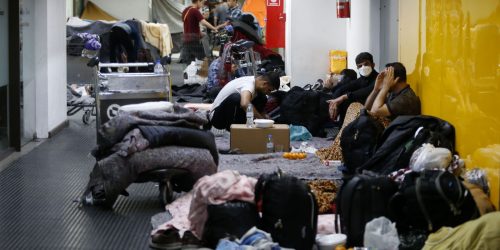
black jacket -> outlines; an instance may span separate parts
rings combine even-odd
[[[335,99],[347,93],[349,103],[358,102],[364,104],[367,98],[371,92],[373,90],[376,78],[378,75],[377,71],[373,70],[371,74],[367,77],[362,76],[355,80],[347,84],[344,84],[334,91],[333,95]]]

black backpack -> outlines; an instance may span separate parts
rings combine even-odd
[[[221,238],[231,237],[240,238],[250,229],[258,224],[259,216],[255,204],[242,201],[234,200],[218,205],[208,205],[207,210],[208,216],[204,226],[203,239],[204,245],[211,248],[215,248]]]
[[[363,241],[365,226],[368,222],[375,218],[382,216],[390,218],[388,203],[390,199],[397,191],[397,184],[392,180],[387,177],[381,176],[375,176],[364,174],[354,176],[353,179],[345,180],[337,196],[337,204],[336,232],[340,232],[347,235],[346,247],[363,246]],[[340,229],[338,224],[340,220]]]
[[[328,120],[328,105],[327,100],[332,99],[331,95],[313,90],[307,90],[298,86],[294,86],[286,95],[283,99],[280,106],[281,114],[279,122],[288,124],[304,126],[314,136],[324,136],[325,134],[321,130],[322,125]]]
[[[409,166],[409,161],[414,151],[423,145],[423,143],[430,143],[437,147],[443,147],[448,149],[455,154],[455,131],[453,125],[441,119],[430,116],[418,115],[420,116],[398,116],[384,131],[379,141],[376,151],[370,159],[357,169],[358,171],[367,170],[384,175]]]
[[[372,156],[376,149],[377,143],[384,130],[383,125],[374,118],[368,114],[366,110],[362,109],[359,117],[344,128],[340,140],[340,146],[341,146],[344,163],[344,174],[351,175],[355,173],[355,170],[369,160]]]
[[[284,175],[279,172],[271,174],[264,174],[260,176],[255,187],[255,203],[261,206],[262,218],[259,228],[271,234],[274,241],[279,243],[280,246],[300,250],[305,249],[310,250],[315,242],[318,214],[318,206],[314,194],[310,191],[309,186],[302,181],[292,176]]]
[[[419,173],[415,172],[406,175],[398,193],[390,200],[390,210],[394,217],[399,232],[407,232],[413,230],[423,230],[429,233],[437,231],[440,227],[445,226],[454,227],[476,218],[480,215],[474,200],[471,194],[458,178],[450,172],[438,170],[425,170]]]

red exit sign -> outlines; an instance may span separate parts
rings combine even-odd
[[[282,0],[267,0],[267,6],[280,6],[280,1]]]

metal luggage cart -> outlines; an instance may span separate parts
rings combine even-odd
[[[96,78],[97,71],[87,65],[90,59],[89,57],[97,56],[100,51],[98,50],[92,51],[85,49],[85,39],[76,35],[74,35],[67,38],[67,42],[66,46],[67,50],[67,90],[68,94],[67,103],[67,116],[72,116],[83,110],[82,120],[84,124],[89,125],[91,121],[91,116],[96,116],[94,84],[92,81]],[[88,96],[82,96],[81,93],[76,93],[72,87],[72,85],[76,85],[78,87],[89,87]],[[99,40],[98,35],[97,38]]]
[[[164,67],[164,73],[108,73],[98,73],[96,80],[96,102],[97,116],[96,129],[117,115],[120,106],[152,101],[172,101],[172,93],[171,88],[172,84],[170,74],[168,67]],[[159,183],[160,196],[160,200],[163,207],[172,201],[173,191],[181,191],[181,187],[175,185],[176,181],[190,176],[190,172],[180,169],[160,169],[142,173],[134,183],[155,182]],[[153,66],[153,63],[99,63],[95,65],[99,72],[101,68],[138,67],[148,67]],[[97,144],[102,145],[102,139],[97,130]]]
[[[67,115],[72,116],[76,114],[81,110],[84,111],[82,118],[83,123],[87,125],[90,124],[91,116],[96,116],[94,83],[92,81],[96,78],[97,72],[86,65],[90,59],[85,57],[69,55],[67,57],[67,90],[68,94],[67,103]],[[89,99],[84,99],[80,93],[76,93],[71,86],[73,84],[79,87],[89,87]]]
[[[84,113],[82,116],[82,120],[84,124],[89,125],[90,123],[91,116],[96,116],[95,93],[91,86],[90,95],[85,99],[81,99],[83,98],[79,93],[75,93],[73,89],[69,86],[67,86],[68,91],[67,112],[67,116],[72,116],[76,114],[82,109]],[[75,101],[74,99],[70,100],[69,97],[69,92],[73,98],[78,97]]]
[[[96,127],[98,128],[112,118],[117,115],[120,106],[153,101],[168,101],[172,100],[171,81],[170,73],[167,69],[164,73],[119,73],[115,72],[111,73],[99,73],[98,75],[96,90],[97,122]],[[154,65],[151,63],[99,63],[98,68],[108,67],[109,68],[132,67],[148,67]],[[100,139],[98,133],[97,140],[99,145]]]

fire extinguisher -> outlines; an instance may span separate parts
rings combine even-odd
[[[350,0],[337,0],[337,18],[350,18]]]

